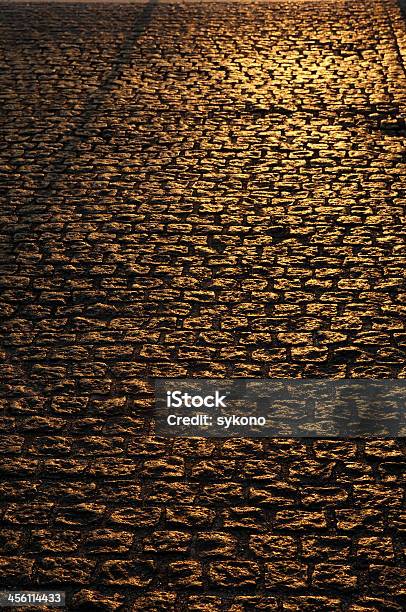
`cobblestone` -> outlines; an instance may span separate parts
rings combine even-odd
[[[0,499],[0,587],[51,587],[67,589],[68,609],[146,612],[253,612],[401,612],[404,592],[404,444],[402,440],[166,440],[155,437],[150,417],[153,398],[151,379],[156,376],[405,378],[404,202],[405,196],[406,28],[394,0],[281,0],[269,2],[151,2],[147,4],[0,4],[1,188],[0,313],[3,319],[1,335]]]

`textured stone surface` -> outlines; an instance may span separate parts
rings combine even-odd
[[[393,0],[279,1],[268,3],[162,3],[155,5],[0,5],[0,99],[1,107],[0,222],[1,407],[0,426],[0,587],[5,588],[48,586],[68,591],[68,609],[85,611],[300,612],[401,612],[404,594],[404,446],[402,440],[173,440],[156,438],[150,418],[153,401],[151,379],[156,376],[349,377],[405,377],[404,199],[405,193],[406,30]]]

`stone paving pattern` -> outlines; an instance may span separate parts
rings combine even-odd
[[[405,26],[393,0],[317,2],[117,5],[1,5],[1,239],[2,387],[0,579],[3,587],[67,589],[71,610],[231,612],[266,611],[301,612],[401,612],[405,594],[403,482],[404,452],[402,440],[216,440],[156,438],[149,418],[153,401],[150,381],[155,376],[405,378],[404,204],[405,200]]]

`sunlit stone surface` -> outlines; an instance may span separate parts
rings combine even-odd
[[[176,440],[154,438],[144,418],[152,407],[151,378],[156,376],[405,378],[404,327],[405,78],[406,30],[395,3],[389,0],[341,2],[173,3],[138,5],[1,5],[2,209],[1,313],[4,317],[2,348],[2,518],[0,577],[2,588],[48,585],[68,590],[71,610],[298,611],[400,611],[405,582],[401,565],[402,449],[396,441]]]

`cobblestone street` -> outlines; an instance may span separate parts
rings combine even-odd
[[[285,0],[270,2],[152,2],[145,4],[0,4],[1,208],[0,312],[3,319],[1,338],[0,588],[66,589],[71,610],[118,612],[324,612],[402,612],[406,596],[403,440],[169,439],[153,437],[153,377],[406,378],[405,338],[406,28],[395,0]]]

